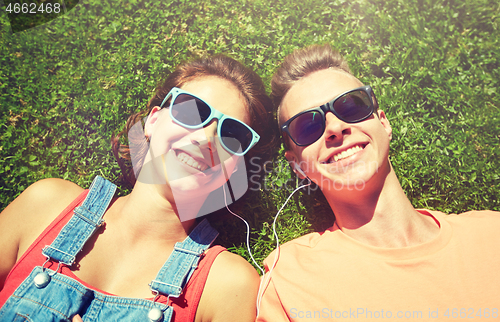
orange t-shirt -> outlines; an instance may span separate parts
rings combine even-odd
[[[414,321],[454,321],[461,319],[493,321],[500,318],[500,213],[491,211],[473,211],[457,215],[446,215],[437,211],[419,210],[422,214],[432,216],[439,222],[440,230],[438,237],[429,242],[416,246],[401,248],[382,248],[369,246],[352,239],[335,226],[324,232],[308,234],[285,244],[279,249],[279,258],[264,292],[258,321],[379,321],[383,319]],[[265,259],[266,271],[273,264],[275,256],[274,251]]]

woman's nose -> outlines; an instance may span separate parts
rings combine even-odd
[[[191,143],[201,148],[206,147],[212,150],[212,144],[217,133],[217,120],[212,120],[209,124],[202,128],[197,129],[190,133],[190,137]]]

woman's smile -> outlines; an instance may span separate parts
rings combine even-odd
[[[209,166],[205,162],[198,158],[196,158],[185,152],[180,150],[175,151],[178,161],[187,166],[194,169],[202,172],[206,170],[213,165]]]

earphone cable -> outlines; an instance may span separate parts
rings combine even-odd
[[[263,273],[263,277],[262,277],[257,298],[257,316],[258,316],[260,309],[262,299],[265,286],[269,283],[271,279],[271,275],[274,268],[276,266],[279,255],[279,238],[276,231],[276,223],[278,216],[289,200],[297,191],[308,186],[312,184],[311,180],[307,177],[308,183],[304,185],[298,187],[290,194],[276,214],[273,221],[273,234],[276,239],[276,244],[275,255],[273,263],[269,270],[268,274]],[[268,277],[266,282],[266,276]]]

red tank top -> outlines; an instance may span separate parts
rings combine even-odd
[[[17,288],[29,275],[35,266],[42,266],[46,259],[42,254],[42,250],[46,245],[50,245],[57,236],[64,226],[70,219],[73,214],[74,208],[82,204],[89,190],[85,190],[53,221],[33,243],[16,263],[7,276],[4,287],[0,293],[0,308],[4,304]],[[204,287],[209,271],[214,260],[226,248],[216,245],[211,247],[202,255],[198,266],[191,277],[179,298],[173,298],[169,299],[162,295],[156,301],[173,306],[174,310],[172,321],[194,321],[196,312]],[[78,281],[88,288],[104,294],[112,295],[112,294],[95,288],[76,277],[68,266],[62,265],[61,273]]]

